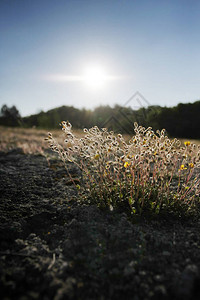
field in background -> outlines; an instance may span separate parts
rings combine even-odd
[[[23,148],[24,153],[35,154],[42,154],[43,150],[48,148],[48,143],[43,139],[48,136],[48,131],[34,128],[24,128],[10,127],[6,127],[0,126],[0,151],[7,151],[16,148]],[[51,132],[60,144],[63,144],[64,140],[64,134],[61,129],[56,130],[51,130]],[[73,130],[74,134],[80,138],[83,134],[83,130]],[[125,134],[124,137],[127,142],[132,136]],[[190,140],[191,142],[196,144],[200,144],[200,140]],[[179,139],[184,143],[187,139]]]
[[[10,127],[6,127],[0,126],[0,151],[7,151],[16,148],[22,148],[24,152],[24,153],[35,154],[42,153],[43,149],[49,148],[48,144],[45,140],[48,134],[48,131],[34,128],[24,128]],[[52,133],[54,138],[56,138],[59,143],[62,144],[64,139],[64,135],[61,129],[57,129],[59,130],[51,130],[51,134]],[[82,130],[75,130],[74,132],[77,136],[81,136],[82,134]]]

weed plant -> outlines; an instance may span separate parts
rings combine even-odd
[[[200,178],[199,174],[200,162],[200,147],[187,140],[183,146],[178,139],[169,139],[164,130],[154,132],[151,127],[145,128],[134,122],[134,128],[135,134],[127,143],[121,134],[116,135],[105,128],[100,129],[96,126],[89,129],[84,129],[84,136],[78,139],[73,133],[71,123],[63,121],[61,124],[65,137],[65,143],[64,147],[57,142],[49,132],[47,139],[52,150],[58,153],[67,168],[67,162],[74,163],[82,172],[83,180],[81,185],[75,185],[79,192],[84,191],[84,194],[90,203],[95,203],[100,207],[108,207],[112,210],[118,208],[128,210],[133,214],[137,214],[150,213],[157,214],[163,211],[188,211],[195,206],[196,201],[199,200],[200,188]]]

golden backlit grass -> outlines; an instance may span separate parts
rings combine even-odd
[[[134,122],[134,129],[132,138],[127,142],[121,134],[117,135],[105,128],[100,129],[96,126],[89,129],[84,128],[84,137],[77,137],[72,130],[72,126],[69,122],[62,121],[62,129],[65,134],[64,141],[64,146],[59,143],[50,132],[46,138],[51,149],[57,153],[65,165],[68,171],[67,163],[72,162],[81,170],[83,177],[82,186],[74,184],[77,189],[83,191],[87,196],[90,203],[95,203],[99,206],[108,207],[112,210],[123,206],[125,210],[129,207],[130,214],[142,214],[143,212],[158,213],[164,210],[178,210],[178,214],[182,210],[188,211],[195,206],[198,197],[200,193],[200,179],[199,175],[200,161],[200,145],[193,144],[189,141],[182,142],[175,138],[170,140],[164,130],[154,132],[151,127],[145,128]]]
[[[22,148],[25,153],[35,154],[40,153],[42,149],[47,149],[48,147],[47,143],[44,140],[47,134],[47,130],[45,129],[29,128],[7,127],[0,126],[0,151],[7,151],[13,149],[17,147]],[[56,139],[57,139],[59,143],[63,143],[63,133],[59,127],[57,130],[52,130],[51,132]],[[83,137],[83,130],[73,130],[74,134],[78,137]],[[131,135],[125,134],[124,138],[126,142],[131,139]],[[193,143],[200,145],[200,140],[194,140],[188,139]],[[187,139],[180,139],[183,145]]]
[[[10,127],[6,127],[0,126],[0,151],[8,151],[15,148],[20,148],[27,154],[42,154],[43,150],[48,148],[48,144],[44,140],[47,134],[47,130],[45,130],[34,128],[26,128]],[[63,133],[59,127],[58,128],[57,130],[52,130],[52,132],[59,143],[63,143]],[[81,130],[74,130],[75,134],[79,136],[81,136],[82,132]]]

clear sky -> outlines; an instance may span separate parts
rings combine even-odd
[[[152,1],[148,0],[15,0],[0,0],[0,105],[16,105],[23,117],[24,116],[63,105],[72,105],[79,108],[93,108],[99,105],[122,105],[138,90],[152,105],[173,106],[179,103],[193,102],[200,99],[200,1],[194,0],[167,0]]]

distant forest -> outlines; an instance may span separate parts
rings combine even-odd
[[[133,123],[135,122],[146,127],[151,126],[154,130],[165,128],[169,136],[173,137],[186,138],[200,139],[200,101],[195,101],[197,102],[184,104],[181,103],[174,107],[150,106],[146,108],[143,107],[138,110],[134,110],[129,107],[124,107],[117,105],[113,108],[109,106],[100,106],[92,110],[82,109],[78,109],[72,106],[63,106],[51,110],[22,118],[18,110],[15,106],[9,108],[5,105],[2,105],[0,117],[0,125],[7,126],[18,126],[27,128],[32,127],[48,129],[59,129],[59,123],[63,120],[67,120],[72,124],[74,129],[89,128],[95,125],[101,128],[105,127],[116,132],[132,134],[133,132]]]

